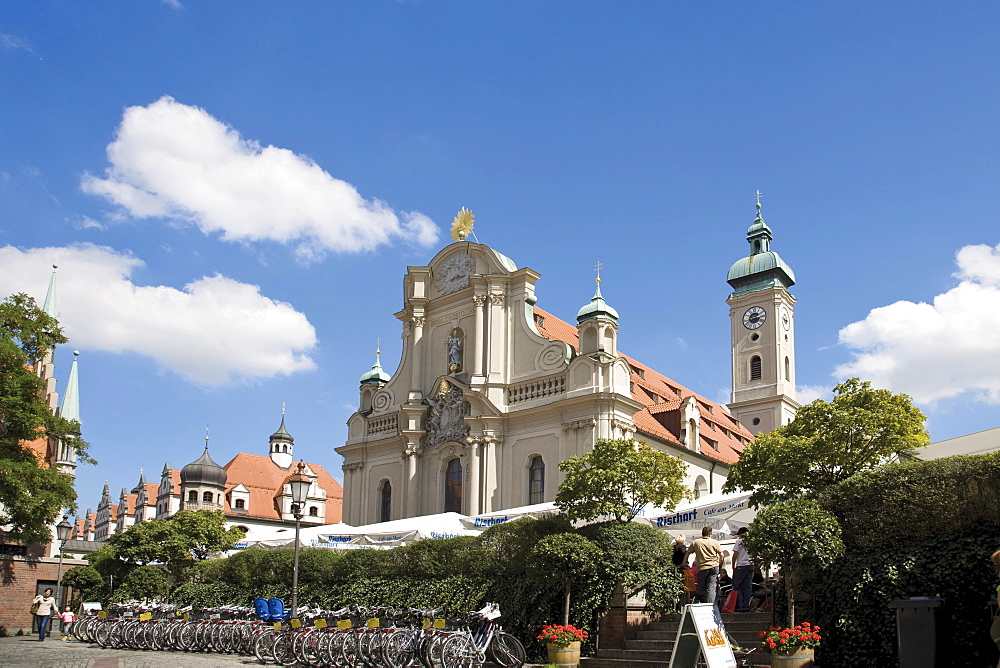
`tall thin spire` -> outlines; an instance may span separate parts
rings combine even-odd
[[[56,288],[56,275],[57,265],[53,264],[48,288],[43,306],[43,311],[48,315],[54,318],[58,317],[58,310]]]
[[[61,407],[59,414],[63,419],[80,421],[79,391],[78,374],[78,362],[79,350],[73,350],[74,356]]]

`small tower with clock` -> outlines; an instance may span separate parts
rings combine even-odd
[[[757,215],[747,234],[751,254],[735,262],[729,270],[727,280],[733,290],[726,302],[730,305],[732,354],[732,393],[729,410],[754,435],[767,432],[791,422],[800,406],[795,397],[794,306],[796,300],[787,290],[796,282],[791,267],[769,248],[773,235],[761,216],[760,191],[757,195]]]

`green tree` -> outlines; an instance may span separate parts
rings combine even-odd
[[[170,589],[168,578],[162,569],[156,566],[148,565],[139,567],[128,573],[121,587],[116,594],[116,598],[120,600],[139,599],[159,599],[165,597]]]
[[[592,451],[580,457],[572,457],[560,463],[558,468],[566,474],[556,496],[556,505],[572,521],[587,521],[613,519],[622,522],[630,522],[648,502],[669,510],[690,493],[682,483],[687,467],[679,458],[652,448],[644,442],[627,439],[609,440],[600,438]]]
[[[571,592],[573,582],[596,572],[603,553],[593,542],[576,533],[562,533],[543,538],[532,548],[528,576],[538,580],[559,580],[563,584],[565,593],[564,604],[563,625],[569,625]]]
[[[743,540],[749,552],[757,558],[780,566],[788,602],[787,609],[787,626],[794,626],[794,589],[796,577],[804,570],[825,566],[842,556],[844,552],[841,527],[834,516],[822,508],[817,500],[805,498],[775,503],[762,510],[752,522]]]
[[[68,570],[62,577],[62,585],[70,587],[74,590],[76,600],[88,600],[92,596],[99,593],[105,585],[104,581],[97,569],[92,566],[86,565],[84,566],[76,566]]]
[[[0,526],[5,525],[5,539],[30,543],[45,543],[51,540],[50,527],[62,513],[63,508],[75,509],[76,496],[71,477],[40,461],[28,444],[38,438],[63,439],[76,448],[78,462],[96,463],[87,454],[87,443],[79,437],[79,423],[52,416],[45,402],[43,383],[30,367],[56,345],[67,341],[55,319],[47,314],[27,295],[15,294],[0,302]]]
[[[776,500],[816,494],[860,472],[880,466],[927,443],[928,436],[924,428],[924,415],[913,405],[909,396],[872,388],[870,382],[853,378],[835,387],[833,401],[817,400],[801,408],[791,423],[759,437],[746,447],[737,463],[731,467],[724,491],[754,491],[749,502],[755,506]]]
[[[127,564],[146,565],[156,562],[166,564],[171,574],[178,580],[186,579],[197,563],[215,553],[226,551],[245,536],[243,531],[234,527],[226,528],[225,517],[221,511],[196,510],[184,510],[167,519],[144,522],[132,526],[108,539],[105,544],[114,559]]]

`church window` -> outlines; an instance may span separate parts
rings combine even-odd
[[[533,504],[542,503],[544,500],[544,482],[545,466],[542,456],[534,456],[531,460],[528,472],[528,503]]]
[[[234,504],[234,508],[237,509],[245,509],[245,500],[243,499],[236,499]]]
[[[790,382],[790,359],[786,356],[784,360],[785,372],[785,380]]]
[[[750,361],[750,380],[762,379],[762,359],[758,356],[753,356]]]
[[[389,480],[385,480],[382,484],[380,491],[379,522],[385,522],[391,520],[391,508],[392,488]]]
[[[310,506],[308,512],[309,516],[313,517],[317,517],[318,515],[318,507],[314,506]]]
[[[708,493],[708,488],[706,480],[703,476],[698,476],[695,481],[694,488],[694,498],[697,499],[703,496]]]
[[[204,492],[203,493],[202,498],[203,502],[210,503],[213,501],[213,496],[212,492],[208,491]]]
[[[759,417],[756,417],[752,419],[752,424],[756,426],[757,425],[759,425],[761,421]]]
[[[197,491],[193,490],[188,492],[188,501],[191,502],[197,502],[198,497],[197,495]]]
[[[462,512],[462,468],[461,461],[457,458],[448,461],[445,478],[445,512]]]

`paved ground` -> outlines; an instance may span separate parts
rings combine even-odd
[[[34,636],[0,638],[0,666],[25,666],[51,668],[173,668],[202,667],[225,665],[259,665],[255,661],[242,657],[227,655],[205,655],[170,652],[160,652],[102,649],[96,645],[88,645],[73,641],[62,642],[57,638],[48,638],[42,643]]]
[[[57,638],[49,638],[40,643],[35,636],[0,638],[0,666],[27,666],[43,668],[179,668],[227,665],[260,665],[254,660],[243,657],[229,655],[201,654],[103,649],[96,645],[89,645],[72,641],[62,642]],[[530,663],[524,668],[533,668]]]

